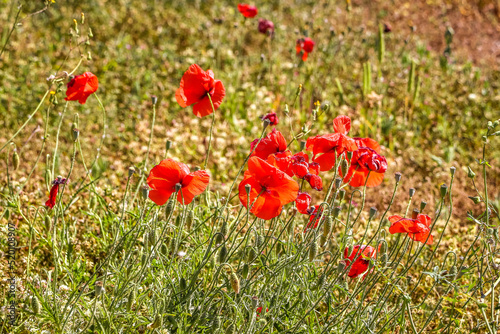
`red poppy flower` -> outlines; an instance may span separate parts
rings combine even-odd
[[[314,47],[315,43],[311,38],[307,37],[308,38],[302,38],[297,40],[296,45],[296,52],[298,56],[303,50],[302,61],[306,61],[308,57],[308,54],[312,52]]]
[[[375,150],[368,147],[361,147],[353,153],[350,166],[347,174],[344,178],[344,182],[349,182],[350,185],[354,187],[358,187],[366,185],[368,187],[374,187],[380,185],[383,180],[387,167],[387,162],[385,157],[377,153]],[[341,177],[342,175],[340,168],[339,168]]]
[[[317,175],[308,173],[308,174],[305,175],[304,179],[309,183],[312,188],[319,191],[323,190],[323,186],[321,177]]]
[[[430,233],[431,218],[427,215],[422,214],[418,214],[415,219],[408,218],[404,218],[398,215],[394,215],[387,218],[392,223],[389,229],[390,234],[401,233],[407,233],[410,238],[417,241],[431,245],[433,242],[433,237]]]
[[[254,214],[258,217],[267,220],[271,219],[279,215],[284,205],[293,201],[297,198],[299,188],[298,183],[289,176],[277,168],[271,165],[258,157],[251,157],[248,162],[248,169],[244,174],[244,178],[239,185],[239,197],[242,204],[247,208],[247,200],[248,196],[244,187],[248,183],[251,187],[249,203],[252,205],[250,212]]]
[[[81,75],[76,76],[68,82],[67,87],[66,96],[65,101],[77,101],[81,104],[85,104],[87,99],[91,94],[95,93],[98,88],[98,79],[92,72],[86,72]]]
[[[199,65],[193,63],[184,74],[181,80],[180,85],[175,94],[176,99],[180,106],[184,108],[193,104],[193,113],[198,117],[203,117],[212,114],[213,110],[210,101],[211,97],[214,109],[217,110],[225,96],[225,88],[221,81],[214,79],[214,74],[211,70],[203,71]]]
[[[262,139],[251,156],[256,156],[266,161],[269,155],[287,151],[287,145],[286,141],[284,137],[281,133],[274,128],[266,137]],[[259,139],[255,139],[251,144],[252,151],[259,141]]]
[[[290,169],[291,163],[291,159],[290,159],[292,155],[291,151],[287,150],[286,151],[273,154],[269,155],[266,161],[273,166],[288,174],[291,177],[293,177],[293,174]]]
[[[307,214],[309,212],[307,211],[310,206],[311,200],[312,199],[310,195],[308,193],[304,192],[299,192],[297,197],[296,200],[296,206],[298,211],[303,214]]]
[[[52,186],[49,194],[49,198],[46,202],[45,205],[51,209],[55,206],[58,192],[59,188],[59,185],[68,183],[66,178],[58,177],[52,182]]]
[[[258,317],[259,317],[262,311],[263,307],[261,305],[259,308],[258,306],[256,310],[257,316]],[[270,309],[266,308],[266,313],[270,311],[268,310]]]
[[[269,113],[267,114],[261,118],[263,121],[267,119],[268,120],[270,121],[269,125],[273,126],[278,124],[279,121],[276,113]]]
[[[361,275],[365,276],[369,266],[370,261],[369,259],[375,257],[376,251],[372,246],[366,245],[355,245],[351,254],[347,254],[348,252],[348,247],[344,251],[344,255],[346,266],[350,265],[353,260],[354,262],[349,271],[348,276],[352,278],[357,277]]]
[[[333,121],[333,126],[335,133],[340,133],[345,135],[350,131],[351,125],[351,121],[349,117],[344,115],[341,115],[336,117]]]
[[[238,6],[237,6],[240,13],[243,14],[244,17],[248,18],[252,18],[256,16],[258,12],[257,7],[246,4],[238,4]]]
[[[314,229],[317,228],[319,222],[322,216],[323,210],[323,208],[320,209],[320,205],[316,205],[308,208],[306,213],[310,215],[309,221],[304,231],[305,232],[310,229]]]
[[[151,169],[147,182],[150,188],[149,197],[152,201],[158,205],[162,205],[166,203],[170,197],[175,191],[176,184],[180,184],[181,188],[177,196],[177,201],[182,204],[187,204],[191,203],[194,197],[204,192],[208,185],[210,178],[206,171],[200,170],[190,173],[189,167],[182,163],[169,159],[165,159]]]
[[[272,36],[274,33],[274,24],[272,21],[260,18],[258,22],[258,30],[260,33],[267,34]]]

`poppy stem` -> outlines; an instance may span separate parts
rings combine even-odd
[[[211,148],[211,144],[212,138],[213,129],[215,121],[215,110],[210,94],[207,94],[208,97],[213,111],[212,116],[212,121],[209,133],[209,140],[206,158],[205,160],[203,169],[206,169]]]
[[[156,104],[153,104],[153,113],[152,118],[150,135],[147,152],[146,155],[144,166],[144,170],[147,170],[147,166],[149,158],[150,149],[153,137],[154,132],[154,128],[156,115]]]

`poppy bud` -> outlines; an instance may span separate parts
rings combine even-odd
[[[442,184],[440,188],[440,192],[442,198],[443,197],[447,194],[447,189],[448,189],[446,184]]]
[[[31,299],[31,306],[32,310],[35,315],[39,314],[40,310],[40,303],[37,297],[35,296],[34,295]]]
[[[247,262],[250,263],[255,259],[257,255],[255,249],[251,247],[251,248],[248,249],[247,258]]]
[[[338,264],[336,269],[337,275],[341,275],[343,272],[346,266],[346,265],[345,261],[340,261]]]
[[[420,213],[418,209],[415,208],[412,213],[412,219],[417,219],[419,213]]]
[[[172,199],[168,200],[166,205],[165,212],[165,219],[168,221],[170,217],[173,212],[175,204],[174,200],[170,200]]]
[[[346,191],[343,189],[341,191],[340,189],[339,196],[339,201],[342,202],[345,196]]]
[[[147,325],[147,329],[154,329],[158,328],[162,326],[163,320],[160,314],[156,314],[155,318],[154,318],[153,322]]]
[[[246,184],[245,186],[245,190],[248,197],[251,191],[251,186],[250,184]]]
[[[316,241],[314,241],[311,245],[309,251],[309,261],[312,262],[316,256],[317,254],[317,252],[318,246]]]
[[[401,179],[402,174],[400,172],[396,172],[395,175],[396,184],[397,183],[399,183]]]
[[[255,235],[255,240],[254,238],[255,244],[255,248],[259,249],[263,244],[264,242],[262,235],[261,237],[257,232]]]
[[[475,203],[473,204],[477,204],[481,202],[481,198],[478,196],[473,197],[469,196],[469,198]]]
[[[452,176],[454,176],[456,169],[453,165],[451,168],[450,166],[450,172]]]
[[[222,246],[219,252],[218,257],[218,263],[221,264],[225,262],[226,257],[228,253],[226,246]]]
[[[192,224],[194,220],[194,213],[191,209],[188,213],[186,220],[186,224],[187,230],[190,230],[192,226]]]
[[[347,253],[349,257],[352,253],[353,251],[353,245],[351,244],[349,244],[347,248]]]
[[[347,157],[350,163],[351,159],[352,161],[353,152],[352,151],[348,151],[347,153]]]
[[[287,231],[289,235],[293,236],[294,234],[295,228],[294,223],[295,222],[291,221],[288,226],[288,227]]]
[[[263,128],[265,129],[270,125],[271,121],[268,119],[264,119],[263,122]]]
[[[230,283],[233,290],[236,294],[239,294],[240,290],[240,282],[236,274],[236,273],[232,272],[230,276]]]
[[[369,213],[369,219],[371,219],[376,215],[377,211],[377,210],[375,207],[371,207]]]
[[[186,290],[187,286],[187,283],[184,277],[181,277],[180,282],[180,287],[181,291]]]
[[[410,200],[414,195],[416,190],[414,189],[416,188],[410,188],[409,190],[409,194]]]
[[[245,279],[247,279],[249,274],[249,264],[245,263],[242,268],[242,277]]]
[[[105,292],[105,290],[103,286],[103,282],[101,281],[96,281],[95,284],[95,296],[97,297],[101,295],[101,294]]]
[[[468,169],[468,177],[472,179],[474,179],[475,175],[475,174],[469,166]]]
[[[257,296],[253,296],[251,301],[252,303],[252,308],[255,309],[257,308],[258,302],[259,301]]]
[[[383,239],[381,239],[377,242],[380,244],[379,248],[379,252],[382,253],[382,254],[387,252],[387,243],[383,241],[385,240]]]
[[[326,238],[329,234],[331,230],[333,223],[333,219],[331,215],[327,215],[325,219],[324,218],[323,231],[323,236]],[[325,242],[320,243],[323,245],[324,243]]]
[[[142,196],[144,200],[147,200],[149,196],[149,193],[150,189],[148,185],[146,185],[142,187],[141,192]]]
[[[176,184],[175,185],[175,192],[179,192],[182,188],[182,184],[178,183]]]
[[[347,161],[343,159],[341,163],[341,171],[343,176],[346,176],[349,168],[349,165]]]
[[[306,145],[306,141],[300,141],[300,151],[303,151],[305,149]]]
[[[157,104],[157,100],[158,100],[157,96],[153,95],[152,97],[151,95],[151,100],[153,105],[156,105]]]
[[[12,163],[15,171],[16,170],[19,168],[20,162],[20,158],[17,152],[17,149],[14,149],[13,155],[12,158]]]
[[[382,254],[382,255],[380,259],[380,263],[381,262],[383,266],[385,266],[388,260],[388,256],[387,253],[386,253]]]
[[[80,133],[78,129],[77,128],[73,128],[72,134],[73,136],[73,140],[76,142],[77,141],[79,137],[79,133]]]
[[[320,238],[319,246],[321,247],[325,247],[327,242],[327,236],[323,235],[321,235]]]
[[[425,201],[421,201],[420,206],[420,212],[422,212],[425,208],[427,204]]]
[[[342,180],[341,178],[336,178],[335,181],[335,188],[337,189],[341,186]]]
[[[341,209],[341,207],[335,207],[333,210],[333,217],[336,218],[339,216]]]

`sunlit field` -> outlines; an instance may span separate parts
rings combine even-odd
[[[500,329],[500,214],[500,86],[498,34],[500,4],[496,1],[322,1],[280,0],[243,3],[221,0],[147,1],[14,1],[0,0],[0,191],[2,300],[1,333],[498,333]]]

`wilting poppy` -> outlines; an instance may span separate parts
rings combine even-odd
[[[256,16],[258,12],[257,7],[246,4],[238,4],[238,6],[237,6],[240,13],[246,18],[252,18]]]
[[[296,200],[296,206],[298,211],[303,214],[307,214],[310,206],[311,201],[311,197],[308,193],[304,192],[299,192],[297,197]]]
[[[170,197],[175,191],[176,185],[179,184],[181,188],[177,195],[177,201],[182,204],[190,204],[194,197],[204,192],[208,185],[209,181],[209,176],[205,170],[199,170],[191,173],[188,166],[182,163],[169,159],[165,159],[151,169],[150,173],[147,179],[147,183],[151,189],[149,192],[149,198],[158,205],[162,205],[166,203]]]
[[[366,185],[368,187],[374,187],[380,185],[383,180],[387,167],[387,162],[385,157],[377,153],[374,149],[367,147],[359,147],[353,154],[350,166],[346,176],[344,178],[344,182],[349,182],[350,185],[354,187],[358,187]]]
[[[66,98],[64,99],[67,101],[77,101],[81,104],[85,104],[87,99],[91,94],[95,93],[98,88],[98,79],[92,72],[86,72],[81,75],[76,76],[71,80],[67,84]]]
[[[351,254],[348,254],[348,247],[344,251],[344,255],[346,266],[350,265],[353,260],[354,262],[349,271],[348,276],[352,278],[357,277],[361,275],[366,275],[365,273],[368,269],[370,261],[369,259],[375,257],[376,251],[372,246],[366,245],[355,245]]]
[[[267,34],[271,36],[274,34],[274,24],[272,21],[260,18],[258,22],[258,30],[260,33]]]
[[[299,188],[298,183],[285,173],[260,158],[255,156],[250,158],[248,162],[248,169],[244,174],[244,178],[239,185],[239,194],[240,202],[247,208],[247,199],[251,207],[250,212],[260,218],[268,220],[278,216],[281,212],[282,206],[293,201],[297,198]],[[249,200],[245,187],[248,183],[251,187]]]
[[[302,38],[297,40],[296,45],[296,52],[298,56],[301,52],[303,52],[302,57],[302,61],[306,61],[308,57],[308,54],[312,52],[314,47],[315,43],[311,38],[307,37],[308,38]]]
[[[269,155],[287,151],[287,145],[286,141],[284,137],[280,132],[274,129],[269,133],[268,133],[266,137],[262,139],[259,144],[259,139],[255,139],[251,144],[252,151],[257,144],[257,146],[252,154],[252,156],[256,156],[266,161]]]
[[[337,157],[347,151],[354,151],[359,147],[356,144],[355,140],[347,135],[350,129],[350,118],[342,115],[335,118],[333,122],[333,126],[335,133],[312,137],[308,138],[306,144],[306,149],[313,152],[313,162],[319,163],[321,171],[327,171],[333,168]]]
[[[308,173],[304,176],[304,180],[305,180],[309,183],[312,188],[319,191],[323,190],[323,186],[321,177],[317,175]]]
[[[180,106],[184,108],[193,104],[193,113],[198,117],[203,117],[212,114],[213,110],[217,110],[225,96],[225,88],[221,81],[214,79],[214,74],[211,70],[203,71],[199,65],[193,63],[184,74],[181,80],[180,85],[175,94],[176,99]],[[211,105],[210,98],[212,102]]]
[[[387,218],[391,223],[389,230],[390,234],[401,233],[407,233],[410,238],[417,241],[431,245],[433,242],[433,237],[430,233],[431,218],[427,215],[422,214],[418,214],[414,219],[408,218],[404,218],[398,215],[394,215]]]
[[[59,185],[68,183],[66,178],[58,177],[52,182],[52,186],[49,194],[49,198],[46,202],[45,205],[51,209],[55,206],[58,192],[59,188]]]
[[[276,113],[272,112],[274,113],[269,113],[264,116],[261,118],[264,122],[264,120],[269,120],[269,125],[273,126],[278,124],[279,121]]]

